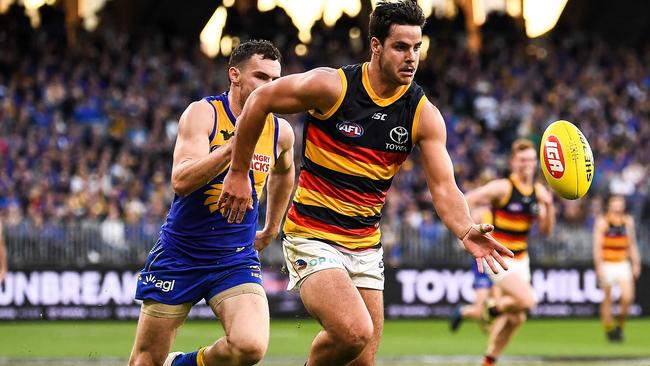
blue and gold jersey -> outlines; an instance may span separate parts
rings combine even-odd
[[[211,181],[185,197],[175,196],[166,220],[161,229],[161,241],[166,250],[180,260],[189,264],[208,264],[223,259],[253,243],[257,228],[258,214],[258,200],[263,190],[267,177],[277,158],[278,119],[269,113],[259,141],[256,145],[249,175],[252,188],[253,210],[248,210],[240,224],[235,223],[229,224],[227,220],[217,208],[217,203],[229,165],[219,172],[215,172],[217,176]],[[214,109],[215,115],[214,126],[209,137],[211,152],[227,142],[234,134],[236,120],[228,105],[228,92],[219,95],[204,98]]]

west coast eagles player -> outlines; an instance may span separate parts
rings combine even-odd
[[[514,258],[505,258],[510,270],[498,273],[487,272],[494,285],[494,289],[499,295],[494,298],[494,303],[485,309],[494,320],[489,333],[488,344],[483,364],[487,366],[494,365],[516,330],[526,320],[527,312],[535,307],[536,301],[532,286],[527,247],[528,235],[534,220],[537,220],[539,231],[547,236],[552,233],[555,223],[555,211],[552,195],[543,185],[534,181],[537,168],[537,153],[532,141],[525,139],[519,139],[512,143],[510,165],[511,173],[509,177],[492,181],[465,194],[470,207],[478,207],[489,204],[492,208],[494,230],[491,235],[514,253]]]
[[[269,310],[262,283],[258,252],[268,245],[279,231],[281,220],[285,212],[294,182],[293,152],[293,131],[287,122],[270,114],[264,116],[262,136],[254,149],[254,156],[246,175],[251,188],[252,206],[240,223],[230,224],[217,204],[223,180],[229,166],[236,119],[253,90],[280,77],[280,54],[272,44],[266,41],[249,41],[238,46],[231,55],[228,72],[230,87],[228,92],[191,103],[181,117],[173,158],[172,185],[176,194],[158,241],[151,251],[138,280],[136,298],[144,300],[129,365],[200,366],[223,365],[251,365],[260,361],[267,349],[269,334]],[[204,298],[220,320],[226,335],[211,345],[186,354],[175,352],[168,355],[178,329],[184,321],[192,306]],[[256,233],[258,214],[258,200],[268,177],[268,195],[266,223],[263,230]]]
[[[636,240],[634,219],[625,212],[625,198],[620,195],[611,195],[608,200],[606,213],[597,218],[593,233],[593,249],[594,263],[600,285],[604,292],[604,298],[600,308],[600,315],[609,342],[623,341],[623,329],[629,308],[634,299],[634,280],[640,276],[641,270],[639,253]],[[618,318],[615,324],[612,318],[612,289],[615,285],[619,286],[621,295]]]

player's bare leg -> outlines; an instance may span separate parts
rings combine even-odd
[[[267,349],[269,338],[269,312],[266,298],[257,294],[247,293],[225,299],[215,306],[213,310],[222,323],[225,335],[203,351],[203,359],[206,366],[227,365],[254,365],[262,359]]]
[[[490,289],[484,288],[479,288],[475,290],[475,300],[472,304],[461,307],[461,316],[466,319],[481,320],[484,308],[485,302],[490,292]]]
[[[621,292],[621,296],[619,304],[619,311],[617,331],[617,335],[618,341],[623,341],[623,330],[627,316],[629,312],[629,309],[634,300],[634,293],[635,289],[633,280],[631,279],[629,280],[624,280],[619,283],[619,287]]]
[[[370,314],[373,324],[373,334],[370,342],[363,351],[361,355],[352,362],[347,365],[349,366],[371,366],[375,365],[375,359],[382,335],[383,331],[384,318],[383,291],[370,289],[358,288],[359,291]]]
[[[491,329],[489,337],[488,346],[486,350],[486,354],[496,358],[501,355],[501,354],[518,328],[526,321],[526,315],[523,311],[518,313],[506,313],[501,315],[496,319],[492,329]]]
[[[498,286],[502,293],[495,301],[496,308],[499,312],[516,313],[522,311],[527,312],[533,309],[536,305],[536,301],[532,286],[525,280],[519,276],[515,275],[508,275],[499,282]]]
[[[494,287],[499,289],[500,294],[496,300],[496,308],[502,314],[496,318],[490,332],[484,365],[491,365],[503,351],[516,331],[526,321],[526,313],[534,308],[536,304],[535,296],[531,284],[518,275],[507,275]]]
[[[353,284],[346,271],[336,268],[315,272],[305,279],[301,286],[300,293],[303,303],[311,315],[320,322],[324,329],[317,335],[312,343],[308,358],[307,365],[311,366],[326,365],[346,365],[357,358],[371,342],[373,335],[373,321],[359,292]]]
[[[167,318],[156,317],[141,313],[138,322],[134,344],[129,361],[129,366],[162,366],[170,350],[178,329],[183,324],[185,317],[171,319]]]
[[[603,300],[600,305],[600,315],[602,323],[607,332],[613,328],[612,307],[611,286],[603,286],[602,289],[604,295]]]

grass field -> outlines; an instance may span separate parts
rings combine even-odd
[[[34,322],[0,323],[0,365],[49,365],[54,366],[91,364],[96,365],[124,365],[132,344],[136,322]],[[506,353],[502,364],[515,365],[564,365],[619,365],[650,365],[650,319],[637,319],[629,322],[626,328],[626,341],[622,344],[607,344],[600,324],[595,320],[530,320],[520,331]],[[465,365],[478,364],[485,345],[485,337],[474,323],[466,323],[457,334],[449,334],[446,321],[390,321],[386,323],[383,341],[379,353],[381,365],[416,365],[436,364]],[[313,337],[319,329],[319,325],[312,320],[279,320],[272,323],[270,344],[266,360],[261,364],[274,365],[301,365]],[[192,350],[209,343],[223,334],[218,322],[188,321],[181,330],[173,350]]]

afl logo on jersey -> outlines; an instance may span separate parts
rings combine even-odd
[[[405,144],[408,139],[408,132],[405,127],[399,126],[394,128],[390,131],[390,136],[391,140],[398,144]]]
[[[512,202],[514,203],[509,204],[507,208],[509,210],[515,212],[519,212],[523,211],[523,207],[521,203],[516,202]]]
[[[339,132],[346,136],[355,138],[363,135],[364,131],[363,127],[356,123],[352,122],[341,122],[336,125],[336,126]]]

